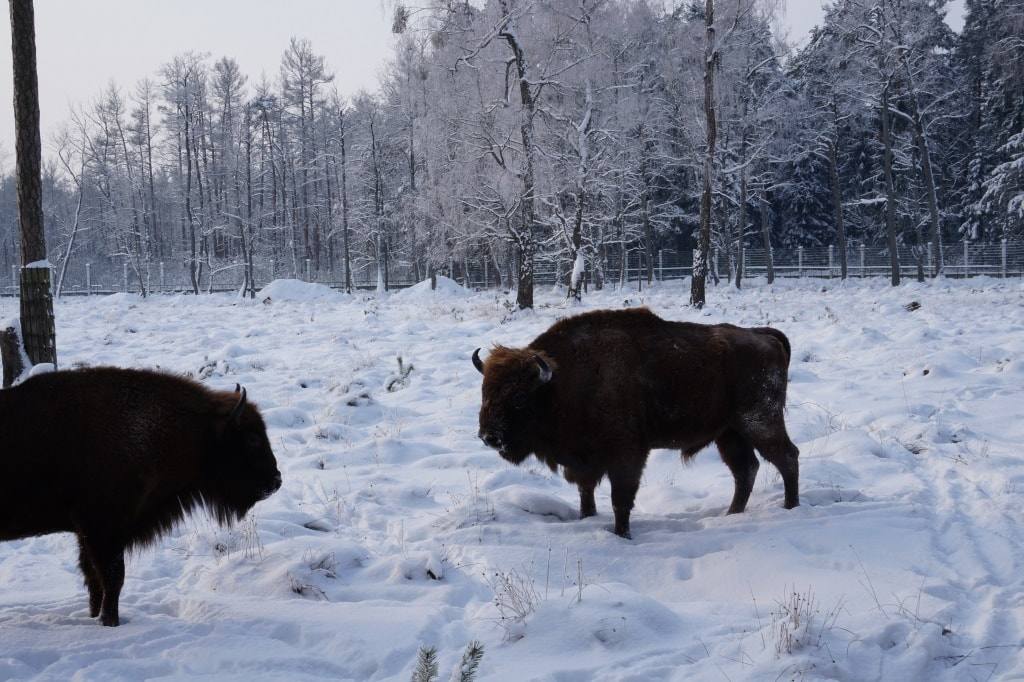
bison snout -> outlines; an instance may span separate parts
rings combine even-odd
[[[499,449],[502,443],[500,436],[492,432],[481,429],[478,434],[479,438],[489,447],[495,449]]]

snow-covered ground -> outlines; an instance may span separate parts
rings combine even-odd
[[[682,285],[587,294],[583,307],[567,308],[558,293],[544,292],[535,313],[510,315],[507,298],[491,293],[408,291],[390,296],[347,296],[279,282],[266,303],[227,296],[67,299],[56,306],[61,362],[152,367],[191,373],[215,388],[244,384],[265,415],[285,481],[283,489],[230,532],[197,515],[157,547],[130,559],[118,629],[102,628],[88,618],[72,537],[58,535],[0,544],[0,678],[136,679],[210,675],[222,678],[408,680],[420,645],[437,646],[444,680],[471,639],[486,645],[481,678],[518,680],[795,679],[1022,679],[1024,667],[1024,284],[984,279],[891,287],[881,279],[845,283],[812,281],[711,288],[705,312],[689,309]],[[776,326],[788,333],[794,348],[787,422],[801,453],[802,507],[785,512],[780,479],[771,465],[763,466],[746,514],[726,517],[733,481],[712,447],[685,468],[675,451],[653,452],[639,493],[631,542],[612,535],[608,484],[598,490],[599,517],[576,521],[576,490],[532,460],[519,469],[508,465],[476,439],[480,379],[469,358],[477,346],[525,344],[559,317],[590,308],[643,305],[670,319]],[[16,314],[16,301],[0,299],[0,320]]]

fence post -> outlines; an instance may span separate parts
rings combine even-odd
[[[11,268],[12,272],[12,285],[14,288],[15,292],[17,292],[19,287],[19,283],[18,270],[19,266],[16,264],[12,264]]]
[[[1003,238],[1001,241],[1001,274],[1002,278],[1007,278],[1007,239]]]
[[[803,274],[802,272],[803,268],[803,262],[804,246],[800,246],[798,249],[798,278],[802,278]]]
[[[859,246],[859,254],[860,272],[861,278],[865,278],[865,244],[861,243]]]
[[[933,265],[933,242],[929,241],[926,246],[927,246],[926,253],[926,261],[928,268],[934,270]],[[937,271],[933,274],[937,277]]]
[[[128,265],[126,261],[123,265],[123,278],[122,276],[123,292],[128,294]]]
[[[306,257],[305,262],[305,269],[306,281],[308,282],[312,281],[311,278],[310,259]]]
[[[658,282],[664,282],[663,267],[663,250],[659,248],[658,253]]]
[[[966,277],[968,276],[969,257],[969,241],[965,238],[963,242],[963,276]]]
[[[828,248],[828,254],[829,276],[830,280],[833,276],[834,260],[834,245],[830,244]]]
[[[91,263],[86,262],[85,266],[86,280],[86,294],[91,295],[91,291],[92,287],[91,282]]]
[[[715,248],[713,252],[713,271],[716,281],[720,279],[719,272],[719,249]]]
[[[165,264],[162,260],[159,265],[160,288],[162,292],[166,290]]]

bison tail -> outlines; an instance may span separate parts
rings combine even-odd
[[[791,358],[791,345],[786,335],[777,329],[769,327],[761,327],[759,328],[755,328],[754,331],[771,336],[779,340],[785,351],[787,364],[788,364]]]

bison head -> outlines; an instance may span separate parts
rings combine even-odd
[[[248,402],[245,389],[236,387],[230,409],[223,417],[219,434],[218,451],[213,476],[216,482],[218,515],[220,521],[230,520],[229,516],[242,517],[258,502],[269,497],[281,487],[282,479],[266,431],[264,422],[257,408]]]
[[[545,410],[546,387],[553,378],[555,364],[544,352],[530,349],[514,349],[496,346],[485,362],[481,361],[478,348],[473,355],[473,363],[483,376],[481,409],[479,415],[479,436],[486,445],[497,450],[500,456],[510,462],[518,464],[525,460],[534,450],[533,438]]]

